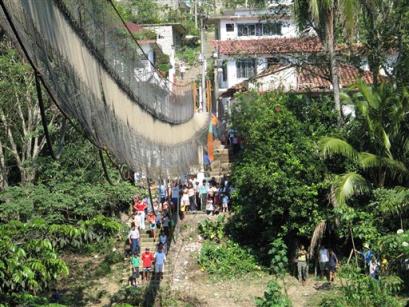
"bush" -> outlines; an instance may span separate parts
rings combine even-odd
[[[140,288],[130,287],[126,286],[126,287],[121,288],[118,292],[113,295],[111,299],[111,303],[115,306],[118,306],[115,304],[129,304],[133,306],[140,306],[143,302],[143,293]]]
[[[340,291],[340,295],[325,297],[320,304],[322,306],[343,306],[347,307],[360,306],[369,306],[389,307],[402,306],[398,299],[394,296],[400,289],[403,280],[396,276],[384,276],[379,280],[375,280],[367,275],[362,274],[359,269],[347,265],[342,267],[339,276],[342,280]]]
[[[43,240],[48,240],[55,249],[66,249],[77,250],[88,244],[105,241],[113,237],[119,233],[122,227],[121,223],[112,218],[101,216],[96,216],[88,221],[80,223],[79,225],[57,224],[47,224],[44,220],[40,219],[35,220],[29,223],[22,223],[18,221],[11,221],[8,223],[0,226],[0,235],[11,237],[13,241],[26,242],[34,239]]]
[[[197,63],[200,52],[198,46],[193,47],[185,46],[186,47],[182,47],[177,53],[177,57],[182,60],[189,65],[193,66],[196,62]]]
[[[0,297],[4,295],[9,298],[3,298],[2,301],[9,299],[13,294],[26,293],[30,294],[47,289],[58,279],[68,274],[68,268],[63,260],[59,258],[50,241],[44,240],[31,239],[26,242],[20,242],[16,243],[8,237],[1,237],[0,242]],[[14,297],[24,299],[24,297]]]
[[[264,296],[265,297],[261,298],[260,297],[256,298],[256,306],[261,307],[290,307],[291,303],[289,299],[285,296],[282,293],[281,287],[279,286],[277,282],[273,281],[270,281],[267,286],[267,288],[265,292],[264,291]]]
[[[202,222],[198,225],[198,229],[200,234],[204,239],[213,240],[219,243],[224,236],[226,234],[224,233],[225,217],[223,216],[218,216],[216,220],[214,221],[210,220],[206,220]]]
[[[206,241],[202,246],[199,257],[199,265],[210,274],[217,278],[222,278],[240,277],[247,273],[261,270],[256,263],[255,257],[236,243],[229,241],[221,244],[217,244],[213,242]]]
[[[238,241],[255,248],[259,253],[260,259],[269,264],[270,258],[268,254],[270,245],[276,236],[281,232],[284,236],[290,233],[294,236],[309,236],[319,221],[325,218],[328,209],[320,201],[325,191],[320,187],[324,177],[324,164],[320,160],[313,139],[304,125],[286,106],[289,100],[289,96],[276,93],[271,93],[261,96],[251,92],[238,96],[233,107],[232,116],[233,125],[244,144],[244,148],[233,165],[232,172],[232,182],[235,188],[235,192],[233,196],[235,204],[235,214],[229,223],[229,233]]]
[[[271,247],[268,253],[270,255],[271,259],[270,265],[270,269],[275,275],[280,276],[284,276],[284,273],[285,275],[288,264],[287,249],[287,245],[285,244],[283,239],[281,237],[277,237],[270,245]]]

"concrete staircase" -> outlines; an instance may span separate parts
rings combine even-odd
[[[209,175],[211,177],[215,177],[216,181],[217,180],[221,178],[225,175],[225,176],[229,176],[230,175],[232,159],[231,150],[229,147],[226,147],[220,143],[221,142],[217,140],[215,141],[214,142],[214,161],[211,163]]]

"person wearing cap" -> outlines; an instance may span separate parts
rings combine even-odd
[[[153,272],[152,271],[152,264],[154,260],[154,256],[152,252],[151,254],[149,247],[144,250],[146,251],[142,253],[141,259],[143,264],[142,281],[145,279],[147,282],[149,279],[149,273]]]
[[[365,272],[366,270],[369,274],[369,268],[371,260],[374,255],[372,251],[370,250],[368,242],[363,245],[364,250],[362,252],[358,251],[355,251],[359,254],[363,256]]]

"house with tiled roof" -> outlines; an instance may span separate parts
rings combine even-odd
[[[232,93],[246,89],[255,89],[261,92],[276,89],[287,91],[308,92],[329,92],[332,87],[328,69],[322,64],[326,62],[326,53],[325,48],[313,31],[308,29],[302,33],[298,31],[296,23],[292,15],[292,0],[275,0],[265,9],[254,9],[244,8],[224,11],[223,15],[211,16],[208,21],[215,25],[216,38],[212,43],[214,49],[215,69],[215,95],[220,101],[216,113],[228,103]],[[351,65],[344,64],[339,68],[341,87],[350,85],[360,77],[364,77],[365,81],[372,82],[368,73]],[[347,58],[352,54],[359,54],[362,46],[356,44],[352,46],[344,45],[337,45],[336,51]],[[358,66],[366,67],[359,62]]]

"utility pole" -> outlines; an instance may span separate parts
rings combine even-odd
[[[194,17],[196,30],[198,27],[198,21],[197,6],[197,1],[199,0],[193,0],[194,2]]]
[[[200,27],[201,35],[201,53],[200,55],[202,64],[201,93],[201,105],[199,109],[202,111],[206,111],[206,70],[207,66],[206,59],[204,52],[205,35],[204,34],[204,15],[201,15],[201,29]],[[212,110],[208,110],[209,112]]]

